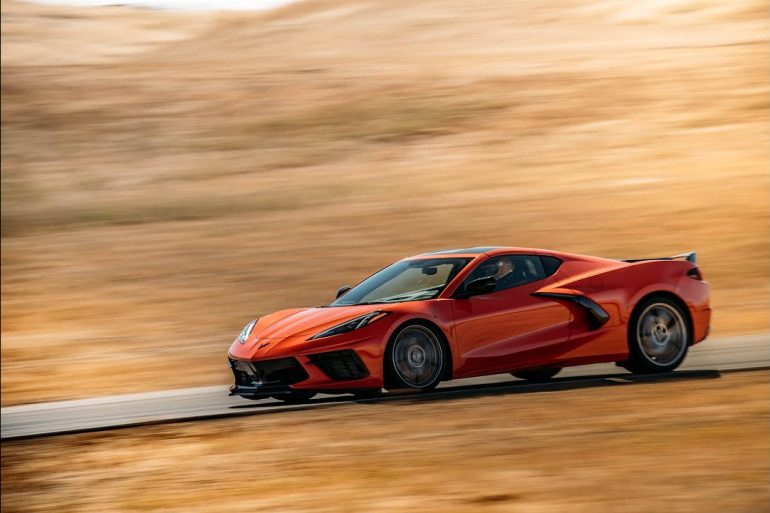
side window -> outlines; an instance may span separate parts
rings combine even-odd
[[[549,256],[540,256],[540,258],[546,277],[554,274],[562,264],[561,260],[555,257]]]
[[[504,290],[516,286],[539,280],[548,276],[540,257],[528,255],[505,255],[492,258],[480,264],[465,280],[465,284],[484,277],[493,277],[497,281],[495,291]]]

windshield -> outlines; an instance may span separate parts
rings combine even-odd
[[[434,259],[422,259],[401,261],[391,265],[369,277],[334,302],[330,306],[346,306],[362,304],[388,303],[429,299],[436,298],[447,285],[467,264],[472,259],[468,258],[438,258]]]

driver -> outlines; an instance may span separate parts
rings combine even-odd
[[[501,258],[497,263],[496,270],[493,276],[496,281],[496,290],[501,290],[509,287],[515,282],[514,272],[516,267],[511,258]]]
[[[525,273],[520,269],[516,265],[513,257],[501,257],[490,262],[486,262],[479,268],[478,277],[491,277],[495,279],[496,283],[495,291],[503,290],[511,287],[526,280]]]
[[[518,268],[513,257],[502,257],[494,261],[485,263],[480,273],[482,276],[495,278],[496,283],[495,291],[503,290],[511,287],[519,283],[526,281],[526,276],[523,270]]]

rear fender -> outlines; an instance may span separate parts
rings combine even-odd
[[[642,298],[655,291],[664,291],[676,295],[682,278],[692,279],[685,276],[688,271],[694,267],[687,261],[655,260],[632,263],[564,280],[551,287],[546,287],[537,292],[559,292],[554,289],[569,289],[586,296],[603,308],[610,316],[607,326],[627,323],[634,306]]]

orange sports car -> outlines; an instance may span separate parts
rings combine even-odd
[[[544,250],[509,247],[478,247],[440,251],[414,256],[385,267],[353,287],[340,287],[336,300],[327,306],[279,311],[249,322],[229,348],[228,359],[236,381],[229,392],[251,399],[272,397],[289,402],[304,402],[319,392],[365,394],[385,388],[432,389],[442,380],[503,373],[530,380],[550,380],[562,367],[613,361],[635,373],[670,372],[682,363],[689,346],[705,339],[710,329],[709,287],[695,263],[695,253],[652,259],[618,260]]]

